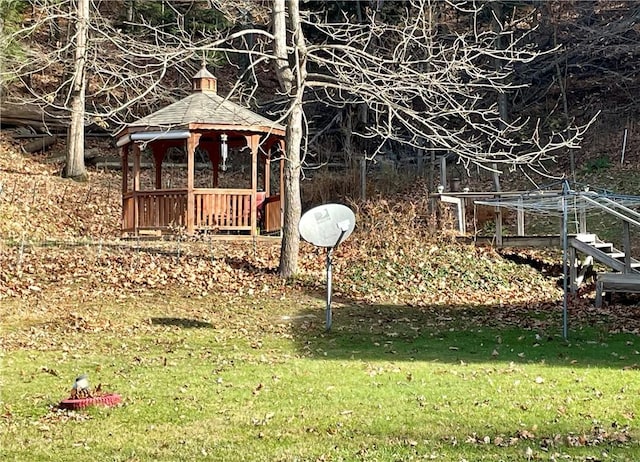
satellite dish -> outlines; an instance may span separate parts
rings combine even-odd
[[[326,323],[326,330],[330,330],[332,323],[331,298],[332,276],[332,252],[339,244],[349,237],[355,227],[355,216],[352,210],[345,206],[340,204],[325,204],[311,209],[302,216],[299,223],[299,231],[302,238],[316,246],[327,248],[326,262],[327,280]]]
[[[302,238],[306,241],[316,246],[322,247],[333,248],[348,238],[355,228],[355,216],[352,210],[346,206],[339,204],[325,204],[311,209],[302,216],[299,223],[299,231]]]

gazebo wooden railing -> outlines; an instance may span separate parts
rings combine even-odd
[[[123,194],[123,232],[135,232],[135,230],[166,231],[186,226],[188,209],[187,205],[188,189],[164,189],[166,190],[132,191]],[[229,231],[251,231],[252,189],[195,188],[193,192],[194,202],[194,231],[212,230]],[[266,198],[264,193],[258,192],[254,206],[261,225],[265,231],[280,230],[280,195]]]

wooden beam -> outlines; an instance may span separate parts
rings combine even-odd
[[[264,169],[264,190],[266,194],[266,198],[270,196],[271,181],[270,183],[271,165],[271,160],[270,156],[267,156],[265,160]]]
[[[122,168],[122,179],[121,216],[121,232],[132,224],[128,222],[127,215],[128,211],[126,206],[126,202],[124,196],[128,189],[128,165],[129,145],[124,145],[122,148],[122,154],[121,158]]]
[[[128,190],[128,170],[129,148],[129,144],[122,147],[121,165],[122,175],[122,194],[126,193]]]

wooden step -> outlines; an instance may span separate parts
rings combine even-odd
[[[596,297],[595,304],[598,309],[602,306],[602,295],[609,292],[640,293],[640,274],[618,273],[598,273],[596,277]]]
[[[585,243],[592,244],[596,243],[598,239],[596,235],[597,234],[589,233],[579,233],[575,235],[575,238],[580,241]]]
[[[594,243],[589,243],[589,245],[599,250],[605,251],[604,249],[614,250],[614,247],[612,243],[602,242],[596,242]]]

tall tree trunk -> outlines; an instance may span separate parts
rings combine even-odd
[[[286,156],[284,174],[284,222],[279,269],[279,274],[284,278],[289,278],[296,274],[300,242],[298,227],[301,215],[300,178],[301,174],[300,149],[303,135],[302,123],[303,109],[301,101],[293,104],[287,119],[287,135]]]
[[[298,229],[301,213],[300,181],[301,169],[301,150],[303,135],[303,101],[304,81],[306,77],[306,49],[305,42],[301,27],[298,0],[288,0],[288,8],[285,7],[285,0],[274,0],[273,9],[274,46],[276,73],[282,90],[288,93],[290,99],[287,120],[287,133],[284,174],[284,218],[283,235],[280,258],[279,273],[284,279],[296,275],[300,242],[300,238]],[[288,12],[289,28],[293,34],[293,54],[290,58],[287,52],[287,16]]]
[[[86,80],[85,67],[88,32],[89,10],[89,0],[78,0],[77,9],[75,47],[75,61],[74,76],[72,86],[71,119],[68,131],[66,165],[64,175],[69,178],[80,181],[86,181],[87,175],[84,160],[84,128],[85,106]]]

